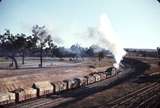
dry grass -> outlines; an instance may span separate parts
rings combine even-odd
[[[102,71],[106,70],[107,67],[112,65],[111,59],[103,59],[100,64],[96,59],[89,59],[82,62],[72,66],[64,66],[45,68],[22,69],[12,70],[0,70],[0,92],[3,91],[10,91],[14,90],[18,88],[25,88],[32,87],[32,84],[35,82],[39,81],[43,81],[47,80],[52,82],[54,81],[58,81],[72,78],[77,77],[88,75],[88,74],[93,73],[98,71]],[[96,68],[90,68],[89,65],[92,65]]]
[[[66,67],[64,66],[60,67],[36,69],[29,69],[9,70],[0,70],[0,91],[7,91],[10,89],[14,89],[18,87],[31,87],[34,82],[39,81],[46,80],[53,81],[57,81],[86,75],[90,73],[99,71],[103,71],[108,67],[112,66],[113,62],[113,59],[110,59],[106,58],[99,62],[98,59],[92,58],[93,59],[89,59],[77,65],[73,66]],[[74,103],[66,105],[65,108],[91,108],[98,107],[104,104],[105,104],[112,99],[119,97],[128,93],[141,87],[149,83],[136,84],[138,83],[133,83],[129,81],[122,83],[109,89],[96,93]],[[151,58],[145,58],[141,57],[136,58],[134,57],[132,58],[137,59],[151,65],[151,68],[145,72],[145,73],[149,74],[155,72],[160,72],[160,67],[156,64],[160,61],[159,59]],[[96,68],[91,68],[88,66],[92,66]]]

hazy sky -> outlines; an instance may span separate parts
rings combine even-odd
[[[0,33],[3,33],[5,28],[9,29],[14,33],[19,33],[23,32],[28,34],[31,33],[31,27],[36,24],[42,25],[46,25],[52,33],[53,37],[56,36],[60,37],[63,41],[62,45],[69,47],[71,44],[78,43],[83,46],[88,46],[92,44],[96,44],[93,38],[91,42],[91,40],[84,37],[88,27],[96,27],[99,22],[99,18],[103,13],[107,14],[110,19],[112,23],[113,27],[117,34],[117,38],[119,38],[124,47],[141,48],[155,48],[160,45],[160,3],[157,2],[157,0],[3,0],[0,3]]]

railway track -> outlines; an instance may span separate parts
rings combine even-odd
[[[6,108],[48,108],[50,105],[50,107],[54,105],[57,105],[63,102],[71,100],[73,98],[67,98],[59,97],[58,95],[58,97],[54,95],[55,96],[49,97],[43,97],[38,99],[27,101],[23,103],[21,103],[14,105],[9,106]],[[55,98],[52,98],[53,97]]]
[[[130,70],[131,72],[130,68],[129,70],[125,70],[127,71],[123,73],[120,73],[112,78],[107,79],[99,82],[88,85],[86,87],[82,88],[76,89],[72,91],[65,92],[64,95],[51,95],[46,97],[42,97],[34,100],[31,100],[17,104],[9,106],[6,107],[9,108],[48,108],[52,107],[52,108],[57,106],[61,104],[62,103],[66,103],[66,102],[74,100],[76,98],[82,97],[86,95],[87,95],[88,92],[96,91],[100,89],[102,89],[115,81],[119,81],[117,80],[124,77],[126,77],[126,73],[127,75]],[[112,103],[106,104],[112,106],[113,108],[118,106],[116,105],[123,105],[128,102],[133,101],[133,97],[134,98],[139,95],[141,96],[140,93],[144,94],[142,92],[146,91],[147,94],[148,91],[151,91],[154,90],[150,88],[152,87],[157,87],[160,85],[157,83],[153,83],[151,84],[146,86],[138,90],[127,95],[122,97],[115,100]],[[119,104],[120,103],[122,104]]]
[[[140,107],[138,106],[144,106],[144,104],[148,102],[152,99],[156,97],[157,96],[153,93],[156,92],[158,90],[160,90],[160,84],[158,82],[154,82],[135,91],[130,93],[127,95],[116,99],[111,102],[107,103],[107,107],[108,106],[111,108],[121,108],[121,106],[126,108],[135,108],[136,105],[137,107],[138,108]],[[34,100],[28,101],[23,103],[17,104],[13,106],[7,107],[8,108],[46,108],[53,107],[62,103],[73,100],[75,99],[72,97],[67,97],[67,98],[56,95],[52,95],[52,97],[44,97]],[[106,82],[104,81],[100,82],[97,83],[103,84]],[[97,84],[93,84],[89,86],[97,86]],[[145,102],[144,100],[145,98]],[[148,95],[149,94],[151,95]]]
[[[157,93],[147,99],[137,106],[137,108],[145,108],[149,106],[154,106],[155,108],[159,108],[159,103],[157,103],[160,99],[160,92]]]
[[[108,103],[107,104],[108,107],[115,108],[119,108],[123,107],[127,108],[125,107],[130,108],[135,108],[135,106],[137,106],[147,99],[151,97],[157,92],[159,92],[160,88],[160,84],[157,82],[155,82],[142,88],[137,90],[137,91],[132,92],[127,95],[116,99]]]
[[[39,107],[33,107],[36,108],[48,108],[52,107],[53,108],[53,107],[65,102],[73,100],[73,98],[59,98],[61,99],[57,99],[56,102],[54,99],[54,103],[52,100],[52,102],[39,105],[37,106]]]
[[[108,85],[112,82],[116,80],[121,77],[123,77],[123,74],[119,74],[119,76],[115,76],[111,78],[101,81],[88,85],[85,87],[80,88],[70,91],[66,91],[68,92],[63,93],[63,95],[52,95],[44,97],[38,98],[39,99],[30,100],[17,104],[11,105],[6,107],[9,108],[47,108],[56,106],[62,103],[66,103],[65,102],[74,100],[73,96],[74,97],[79,97],[84,96],[86,95],[88,91],[93,91],[102,87],[104,87]],[[64,94],[64,98],[63,96]]]

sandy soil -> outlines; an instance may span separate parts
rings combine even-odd
[[[18,88],[25,88],[32,87],[33,83],[37,81],[43,81],[47,80],[53,82],[61,80],[68,79],[76,77],[88,75],[90,73],[107,70],[106,69],[111,66],[112,66],[112,59],[104,59],[100,62],[96,59],[88,59],[78,63],[70,62],[69,61],[66,65],[66,61],[54,61],[54,64],[51,65],[53,66],[43,68],[31,67],[27,67],[30,65],[25,65],[30,63],[30,61],[24,65],[24,68],[22,65],[20,69],[13,70],[15,69],[4,69],[0,70],[0,92],[8,91],[12,91]],[[57,65],[54,65],[55,63]],[[93,67],[90,67],[91,66]],[[94,67],[96,68],[93,68]]]

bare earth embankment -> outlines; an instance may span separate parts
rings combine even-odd
[[[97,59],[88,59],[81,62],[76,63],[72,62],[64,61],[53,61],[51,64],[51,66],[42,68],[38,68],[34,66],[30,67],[26,67],[30,64],[31,64],[31,60],[27,65],[27,60],[25,66],[21,66],[20,69],[15,69],[17,70],[11,69],[4,69],[0,70],[0,91],[4,92],[5,91],[12,91],[18,88],[23,88],[32,87],[32,84],[37,81],[46,81],[44,80],[53,81],[61,81],[65,79],[69,79],[75,77],[84,76],[89,74],[90,73],[100,71],[104,71],[106,68],[111,66],[113,60],[111,59],[105,59],[101,61],[101,63],[98,62]],[[38,63],[40,61],[37,61],[37,65]],[[92,67],[89,66],[94,66]],[[94,67],[96,68],[93,68]]]
[[[103,108],[112,107],[112,105],[116,105],[119,104],[116,108],[128,108],[128,106],[123,106],[125,103],[125,102],[129,102],[130,105],[132,102],[129,98],[132,99],[131,97],[133,92],[135,92],[133,95],[133,100],[135,101],[135,99],[139,99],[141,96],[140,97],[135,93],[138,93],[139,90],[142,95],[144,91],[145,94],[152,94],[148,92],[151,92],[156,89],[152,84],[158,83],[159,84],[157,81],[159,81],[160,77],[160,67],[158,64],[158,63],[160,60],[157,58],[145,58],[141,57],[135,58],[137,57],[130,57],[133,59],[139,60],[145,63],[150,65],[149,69],[145,70],[144,73],[141,69],[139,72],[140,74],[135,75],[131,76],[132,77],[121,82],[116,83],[112,86],[99,91],[85,97],[73,102],[63,104],[58,106],[58,108],[97,108]],[[150,87],[143,89],[144,87],[148,86],[151,85]],[[145,97],[143,101],[149,99]],[[125,96],[130,95],[127,99]],[[112,104],[110,103],[116,102],[117,100],[117,104],[116,103]],[[136,105],[132,107],[135,108],[136,106]],[[121,105],[120,106],[120,102],[122,102]],[[124,97],[125,97],[126,98],[121,98]],[[137,64],[132,64],[135,65]],[[157,87],[159,87],[158,85]],[[124,103],[123,105],[122,103]]]
[[[119,76],[87,86],[85,88],[81,88],[74,90],[65,92],[65,93],[58,95],[53,95],[46,97],[44,97],[38,100],[30,100],[21,104],[17,105],[16,108],[19,108],[19,106],[24,106],[25,108],[25,105],[30,106],[30,108],[38,107],[38,106],[42,108],[51,108],[55,107],[60,108],[103,108],[112,107],[109,105],[112,105],[115,101],[115,106],[116,105],[120,103],[131,102],[134,99],[139,99],[138,93],[142,91],[146,94],[152,94],[148,92],[154,91],[152,90],[155,88],[151,88],[152,85],[156,85],[160,83],[158,81],[160,78],[160,66],[158,65],[159,59],[160,58],[154,58],[134,57],[129,57],[131,60],[136,61],[130,64],[134,69],[135,67],[135,73],[131,74],[123,79],[118,80],[116,80],[120,78]],[[105,59],[100,63],[95,60],[88,60],[75,65],[76,64],[67,66],[58,66],[48,68],[36,69],[30,69],[8,70],[1,70],[0,73],[1,77],[0,81],[6,84],[5,85],[9,85],[14,82],[16,85],[20,83],[20,86],[23,82],[23,86],[31,86],[32,81],[47,80],[55,81],[60,80],[66,79],[79,76],[83,76],[88,74],[92,72],[101,71],[103,71],[108,67],[112,66],[113,60],[111,59]],[[118,107],[116,108],[121,108],[120,104]],[[95,66],[96,68],[91,67],[89,66]],[[43,102],[47,103],[49,104],[43,104]],[[128,95],[128,98],[124,97]],[[4,76],[8,76],[6,77],[4,79]],[[5,75],[6,73],[7,71],[7,75]],[[135,92],[135,94],[132,93]],[[27,83],[25,82],[28,81]]]

